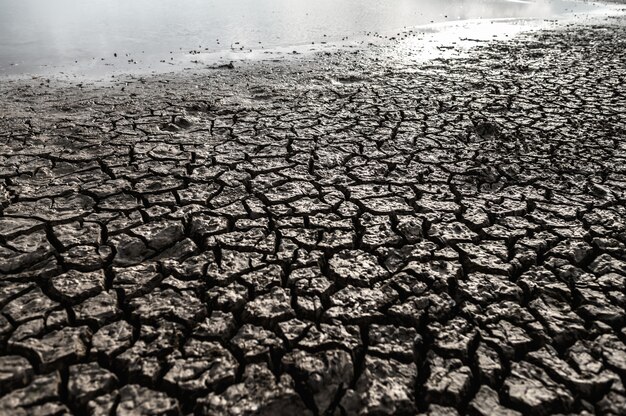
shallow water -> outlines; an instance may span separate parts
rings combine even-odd
[[[132,65],[162,66],[180,62],[183,56],[227,55],[316,43],[340,41],[346,37],[353,39],[371,32],[388,33],[395,30],[437,22],[483,18],[552,18],[567,12],[588,12],[597,7],[590,4],[560,0],[455,0],[451,1],[429,0],[129,0],[0,0],[0,73],[11,74],[49,72],[69,70],[73,67],[123,68]]]

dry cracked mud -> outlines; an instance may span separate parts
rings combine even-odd
[[[194,75],[161,76],[102,86],[39,80],[0,83],[0,413],[10,415],[181,415],[414,415],[626,414],[626,246],[626,28],[620,23],[543,31],[510,41],[485,44],[459,59],[418,64],[345,51],[300,64],[261,64]]]

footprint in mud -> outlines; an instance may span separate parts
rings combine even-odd
[[[501,132],[501,127],[495,122],[489,120],[483,119],[479,119],[477,120],[472,120],[474,126],[474,130],[477,135],[483,139],[490,139],[499,136]]]

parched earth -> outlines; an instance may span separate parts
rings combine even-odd
[[[487,43],[460,59],[412,65],[405,55],[376,60],[376,54],[341,52],[288,64],[270,63],[200,73],[129,80],[128,84],[85,85],[39,80],[0,83],[0,413],[8,415],[110,414],[305,415],[414,415],[626,414],[626,28],[617,24],[544,31],[511,41]]]

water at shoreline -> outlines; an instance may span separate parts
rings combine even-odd
[[[320,0],[312,2],[305,0],[192,0],[181,2],[170,0],[57,0],[53,2],[42,0],[0,0],[0,74],[51,73],[80,69],[103,73],[144,68],[148,70],[171,70],[193,59],[204,62],[258,55],[268,50],[334,42],[426,24],[459,20],[516,18],[521,19],[548,19],[567,13],[588,13],[600,7],[592,4],[559,0],[457,0],[444,3],[438,0]]]

